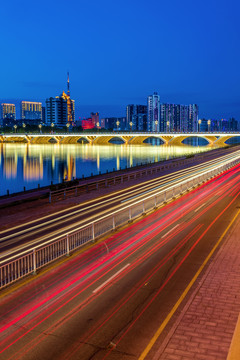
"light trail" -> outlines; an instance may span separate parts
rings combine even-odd
[[[142,285],[143,287],[145,284],[145,282],[149,282],[150,279],[149,278],[145,279],[145,277]],[[99,323],[102,328],[103,320],[102,318],[99,322]],[[86,342],[85,341],[89,340],[89,338],[85,338],[80,341]],[[196,243],[195,245],[196,247],[196,244],[200,241],[199,239],[201,238],[201,236]],[[195,219],[192,221],[196,221],[196,217]],[[216,219],[212,222],[214,223],[216,220]],[[190,234],[190,238],[191,236],[193,234]],[[197,219],[199,217],[198,215]],[[71,355],[73,355],[72,352]],[[217,202],[216,200],[215,203]]]
[[[185,261],[203,237],[213,225],[220,217],[229,207],[238,196],[238,193],[235,197],[221,213],[216,217],[202,234],[193,245],[174,270],[173,270],[164,283],[159,289],[156,293],[147,304],[145,307],[135,319],[127,328],[120,337],[118,341],[117,340],[116,345],[118,345],[131,329],[134,325],[145,312],[153,302],[168,283],[180,267]],[[108,356],[112,351],[111,349],[102,359],[103,360],[107,358]]]
[[[115,245],[119,247],[115,249],[115,253],[111,255],[112,248],[109,241],[108,244],[110,251],[110,256],[102,260],[102,264],[106,264],[106,261],[112,260],[111,265],[107,263],[106,267],[99,269],[99,265],[101,268],[101,262],[98,262],[95,269],[98,269],[98,271],[88,278],[84,280],[84,283],[77,283],[76,276],[75,278],[76,290],[79,289],[79,294],[74,294],[75,289],[69,287],[70,291],[68,294],[64,293],[62,298],[56,297],[56,302],[61,300],[62,304],[58,303],[60,307],[56,309],[57,302],[51,303],[49,308],[44,309],[46,315],[43,319],[44,312],[40,312],[40,313],[36,319],[40,320],[31,327],[27,328],[33,320],[34,319],[29,319],[29,323],[24,324],[24,326],[27,330],[27,332],[16,339],[15,339],[17,343],[24,336],[47,320],[51,316],[57,313],[57,311],[63,308],[73,300],[77,296],[88,288],[83,289],[83,285],[88,287],[90,289],[96,281],[100,281],[100,277],[106,276],[110,271],[113,271],[114,267],[121,265],[123,267],[123,262],[127,260],[129,264],[130,257],[138,251],[141,245],[143,247],[147,245],[166,228],[171,226],[181,219],[186,215],[191,213],[197,206],[199,207],[199,198],[195,195],[199,192],[204,191],[205,185],[200,189],[195,190],[192,194],[192,200],[191,198],[191,194],[187,194],[183,198],[179,199],[174,203],[167,205],[164,209],[160,209],[155,213],[137,223],[132,225],[119,234],[123,233],[125,237],[130,236],[130,228],[133,232],[137,229],[141,227],[145,224],[146,228],[144,232],[141,233],[139,232],[127,243],[123,245],[117,245],[118,241],[118,233],[111,237],[115,244]],[[191,218],[189,222],[185,223],[177,224],[178,226],[177,231],[170,231],[164,240],[164,243],[160,244],[158,241],[152,244],[152,248],[146,252],[144,256],[142,256],[136,260],[124,269],[115,280],[119,282],[122,279],[127,276],[127,274],[135,268],[151,257],[159,248],[163,246],[170,241],[181,231],[188,228],[189,226],[193,226],[194,222],[199,221],[201,216],[205,213],[211,209],[223,199],[231,195],[233,191],[236,191],[239,181],[238,169],[234,169],[236,170],[227,172],[224,176],[220,175],[216,181],[211,181],[208,186],[212,188],[212,192],[214,192],[214,183],[221,184],[224,193],[210,204],[203,209],[195,216]],[[94,294],[94,297],[88,297],[82,301],[82,306],[80,302],[73,310],[72,316],[74,316],[74,311],[81,311],[89,305],[90,301],[92,302],[96,300],[96,296],[103,296],[112,286],[111,282],[104,285],[107,285],[98,291],[99,294]],[[166,255],[165,260],[168,261],[177,251],[181,248],[178,243],[178,247],[176,247]],[[68,322],[71,318],[68,312],[65,316],[64,321],[60,320],[58,324],[59,327]],[[211,199],[212,193],[209,191],[205,197],[200,199],[207,204],[207,201]],[[140,286],[145,286],[146,283],[150,281],[151,278],[145,277],[140,280],[142,285]],[[169,209],[169,213],[165,215],[165,222],[163,225],[163,221],[160,215],[164,213],[166,209]],[[155,218],[159,219],[151,227],[147,227],[147,223],[150,222]],[[187,202],[180,208],[176,205],[183,202],[184,198]],[[189,232],[190,238],[184,236],[184,240],[190,239],[194,232]],[[91,267],[85,271],[91,274],[92,272]],[[54,322],[52,326],[53,331],[57,331],[54,327],[56,323]],[[140,290],[138,283],[134,291]],[[173,206],[178,207],[173,212],[171,210]],[[230,178],[236,175],[238,176],[234,179],[230,180]],[[94,258],[92,250],[87,255],[92,254],[92,258]],[[121,257],[113,258],[113,257],[118,255],[119,252]],[[121,307],[112,315],[114,316],[122,307]],[[124,298],[127,304],[130,299]],[[218,217],[217,216],[212,223],[216,222]],[[197,231],[201,229],[197,227],[194,229]],[[184,246],[185,242],[181,242],[181,246]],[[67,297],[71,294],[73,296],[69,299]],[[236,198],[237,194],[232,200],[232,203]],[[22,332],[23,328],[16,330]],[[66,277],[64,281],[69,283]],[[52,312],[50,315],[49,312],[52,308]],[[100,330],[102,328],[98,328],[96,332]],[[38,336],[46,337],[42,334]],[[64,283],[62,288],[67,285]],[[227,181],[230,181],[229,183],[223,183]],[[197,225],[200,226],[204,226],[201,224]],[[27,302],[25,307],[28,307]],[[10,345],[10,346],[15,344],[15,342]],[[49,328],[45,330],[47,331],[51,328]],[[65,359],[65,352],[63,355]],[[110,320],[108,319],[105,324]],[[141,240],[137,239],[141,237]],[[27,317],[30,314],[26,314]],[[58,291],[55,289],[56,293]],[[110,310],[113,311],[114,308]],[[21,303],[18,304],[21,306]],[[226,211],[227,207],[224,211]],[[51,300],[49,297],[49,301]],[[66,301],[66,303],[62,302]],[[120,306],[120,302],[118,305]],[[128,296],[129,294],[125,295]]]
[[[75,231],[82,229],[80,228],[82,227],[75,229]],[[54,240],[55,239],[52,239],[47,242],[50,242]],[[29,246],[29,245],[30,244],[26,245],[23,247],[22,248]],[[38,240],[42,242],[44,240],[42,239]],[[6,253],[3,253],[3,256],[6,256]],[[59,234],[59,232],[56,232],[55,235]],[[112,212],[112,211],[115,209],[111,209],[111,214]],[[9,254],[13,253],[12,252],[12,251],[8,253]],[[85,224],[86,227],[88,224]],[[122,210],[125,208],[120,209]],[[147,199],[150,197],[146,198]],[[107,216],[106,214],[105,217]],[[60,232],[62,231],[61,229]],[[140,199],[139,201],[141,201]],[[225,162],[224,163],[225,165]],[[191,178],[190,179],[191,181]],[[118,210],[119,212],[119,209]],[[46,242],[45,243],[46,245]]]

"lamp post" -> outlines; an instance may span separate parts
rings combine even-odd
[[[70,124],[68,123],[66,124],[67,130],[68,133],[69,131]]]
[[[208,127],[208,132],[210,132],[211,126],[211,120],[209,120],[207,121]]]
[[[51,133],[53,133],[54,123],[52,121],[51,126]]]
[[[116,122],[117,128],[117,132],[119,129],[119,127],[120,123],[118,119]]]
[[[169,132],[169,128],[170,122],[168,120],[166,124],[167,124],[167,132]]]
[[[131,133],[132,131],[133,122],[131,120],[129,123],[131,131],[130,129]]]
[[[158,121],[156,119],[155,124],[155,132],[157,132]]]
[[[42,128],[42,124],[40,124],[38,125],[40,133],[42,133],[41,128]]]
[[[99,131],[100,123],[98,122],[96,123],[97,129],[98,133]]]
[[[15,132],[16,134],[17,127],[16,123],[14,126]]]
[[[200,132],[200,126],[202,121],[201,120],[200,118],[198,121],[198,132]]]

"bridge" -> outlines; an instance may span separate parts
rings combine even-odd
[[[42,133],[16,133],[0,134],[0,142],[4,143],[7,142],[21,142],[35,144],[45,144],[49,143],[68,144],[85,143],[101,145],[106,145],[110,144],[110,141],[114,139],[119,139],[125,144],[143,145],[145,141],[150,138],[160,139],[164,145],[182,145],[184,140],[188,138],[201,138],[206,140],[210,146],[214,145],[225,146],[228,139],[233,138],[240,138],[240,132],[204,132],[206,133],[198,132],[187,133],[173,132],[164,133],[156,132],[91,132],[83,132],[79,133],[48,133],[50,134]]]

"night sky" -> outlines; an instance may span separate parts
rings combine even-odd
[[[90,111],[100,111],[100,116],[125,116],[125,106],[130,103],[146,103],[146,97],[156,91],[160,94],[161,102],[187,104],[196,102],[200,108],[200,116],[208,118],[227,118],[232,116],[240,121],[240,23],[239,18],[240,6],[237,0],[205,0],[199,1],[189,0],[121,0],[86,1],[78,0],[43,0],[39,2],[31,0],[1,2],[1,86],[0,97],[1,101],[14,101],[27,100],[44,101],[47,97],[56,96],[66,89],[67,71],[70,71],[71,96],[76,102],[76,116],[87,116]]]

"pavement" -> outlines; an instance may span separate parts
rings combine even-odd
[[[210,264],[206,271],[197,285],[171,329],[161,345],[156,342],[146,358],[154,360],[183,360],[187,359],[210,360],[240,360],[240,252],[240,209],[232,222],[230,229],[226,229],[227,236],[222,236],[218,243],[224,242],[220,248],[210,260]]]

